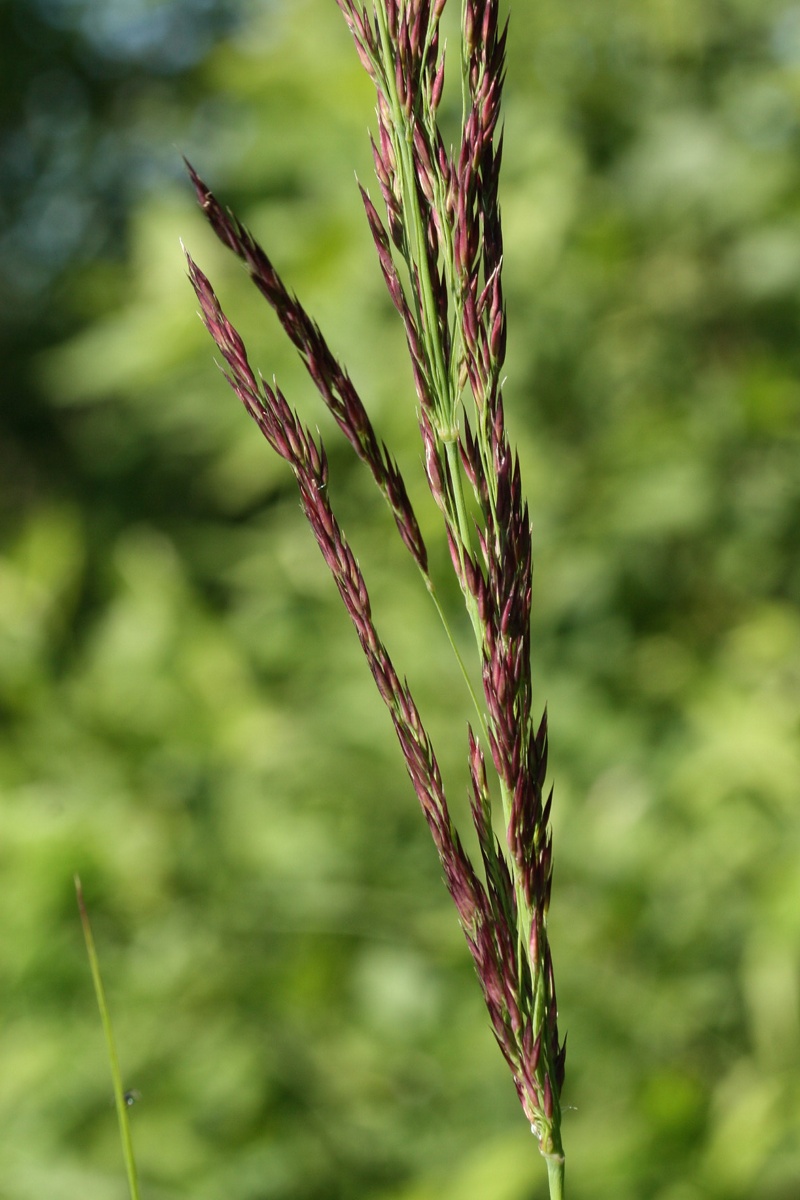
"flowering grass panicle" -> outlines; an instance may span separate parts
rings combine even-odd
[[[386,286],[403,323],[413,370],[427,481],[439,509],[480,658],[483,697],[474,696],[478,730],[467,732],[472,811],[483,868],[481,879],[467,856],[450,816],[434,751],[406,682],[402,683],[376,630],[364,578],[330,505],[325,448],[304,428],[277,386],[271,388],[251,370],[242,340],[223,313],[209,281],[189,257],[189,273],[207,326],[225,361],[227,378],[275,452],[285,459],[296,477],[302,506],[358,635],[380,695],[389,710],[411,780],[424,812],[473,958],[496,1039],[511,1070],[519,1098],[548,1165],[551,1198],[563,1196],[564,1159],[560,1132],[565,1046],[559,1040],[555,986],[547,930],[552,871],[550,796],[545,797],[547,723],[534,721],[531,709],[531,650],[532,542],[519,465],[506,433],[501,377],[506,347],[506,317],[502,286],[503,243],[497,194],[503,141],[498,131],[508,25],[500,25],[498,0],[462,0],[461,73],[462,118],[459,145],[446,148],[437,119],[446,76],[438,28],[446,0],[375,0],[370,9],[351,0],[337,0],[377,96],[377,138],[372,141],[373,160],[386,214],[384,222],[365,187],[360,192]],[[285,286],[264,250],[188,166],[198,199],[215,233],[241,260],[280,320],[335,421],[375,480],[394,516],[398,530],[425,582],[461,662],[429,571],[427,552],[399,468],[376,434],[362,400],[313,320]],[[505,848],[494,833],[492,789],[499,793],[506,831]],[[486,750],[497,778],[490,785]]]

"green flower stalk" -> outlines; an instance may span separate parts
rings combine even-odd
[[[188,256],[189,272],[206,324],[225,361],[227,378],[273,449],[287,461],[297,480],[302,506],[354,626],[382,699],[389,710],[407,767],[432,835],[477,971],[494,1034],[511,1072],[523,1109],[547,1161],[551,1199],[563,1197],[561,1103],[566,1047],[559,1039],[553,966],[546,927],[553,867],[549,821],[552,793],[546,797],[547,723],[532,719],[530,618],[532,587],[531,527],[517,457],[507,440],[501,382],[506,345],[506,319],[502,285],[503,246],[498,197],[502,137],[498,136],[507,26],[500,26],[498,0],[462,0],[461,81],[463,111],[459,146],[446,149],[437,120],[446,71],[438,25],[447,0],[375,0],[370,11],[351,0],[337,0],[360,57],[376,88],[378,127],[372,148],[385,222],[364,187],[359,187],[387,290],[402,319],[413,370],[427,482],[440,512],[481,662],[483,697],[475,697],[479,733],[467,732],[472,811],[483,868],[481,879],[466,854],[448,810],[436,757],[406,682],[401,682],[374,624],[365,581],[330,505],[325,448],[304,428],[280,391],[253,373],[242,340],[223,313],[208,279]],[[428,555],[399,469],[376,433],[355,387],[311,318],[286,288],[264,250],[188,167],[199,201],[216,235],[244,262],[254,282],[276,313],[340,429],[369,470],[392,512],[398,530],[447,626],[428,568]],[[493,833],[493,788],[499,795],[506,831],[505,848]],[[490,786],[486,750],[497,778]]]

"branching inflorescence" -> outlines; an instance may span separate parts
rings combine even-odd
[[[444,520],[451,556],[480,653],[484,701],[477,701],[479,736],[468,730],[471,807],[483,864],[483,880],[470,862],[449,814],[436,757],[406,683],[401,681],[375,628],[364,578],[329,503],[325,449],[300,422],[280,391],[252,373],[242,340],[224,315],[209,281],[189,257],[189,273],[207,326],[227,365],[226,377],[272,447],[296,475],[302,506],[351,619],[394,726],[475,963],[496,1039],[511,1070],[523,1108],[548,1163],[552,1198],[564,1194],[560,1099],[566,1048],[559,1042],[556,999],[546,922],[551,883],[550,797],[544,798],[547,751],[546,718],[537,725],[531,715],[530,621],[532,578],[531,530],[517,459],[507,440],[501,385],[507,331],[502,284],[503,248],[498,199],[502,136],[498,132],[507,26],[500,27],[497,0],[462,0],[462,121],[459,147],[447,150],[436,119],[444,84],[444,54],[439,45],[439,22],[447,0],[375,0],[370,10],[352,0],[337,0],[377,94],[378,135],[371,148],[386,213],[385,223],[363,186],[360,192],[388,291],[402,319],[413,369],[428,486]],[[315,324],[281,280],[265,251],[188,167],[198,198],[215,234],[238,256],[275,312],[337,424],[372,474],[444,620],[429,571],[427,552],[399,468],[378,438],[354,385]],[[507,852],[493,833],[491,796],[481,735],[490,749],[505,819]]]

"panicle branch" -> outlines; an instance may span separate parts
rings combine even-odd
[[[400,535],[423,574],[428,575],[427,551],[400,471],[385,445],[379,441],[363,403],[348,374],[332,353],[319,328],[295,297],[291,295],[264,250],[249,232],[231,213],[224,210],[188,161],[187,168],[201,207],[219,240],[236,254],[245,265],[255,285],[272,307],[334,419],[358,455],[368,467],[391,509]]]

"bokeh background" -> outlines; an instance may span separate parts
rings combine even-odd
[[[544,1200],[545,1173],[492,1036],[428,835],[354,636],[300,514],[291,483],[221,380],[184,273],[180,236],[209,275],[259,363],[327,439],[335,501],[370,583],[378,622],[436,740],[455,814],[466,822],[466,697],[444,639],[372,483],[335,434],[269,311],[201,221],[179,162],[183,153],[256,232],[347,364],[405,472],[456,624],[468,646],[435,509],[425,498],[410,373],[363,218],[352,171],[368,182],[373,97],[334,0],[6,0],[0,9],[0,352],[2,359],[0,626],[0,980],[0,1197],[4,1200],[105,1200],[126,1195],[107,1067],[76,910],[72,874],[84,878],[128,1085],[142,1094],[131,1112],[144,1198],[167,1200]],[[569,1035],[565,1130],[571,1200],[797,1200],[800,1169],[800,4],[779,0],[516,0],[509,46],[503,203],[510,327],[507,406],[532,508],[536,562],[534,687],[551,720],[556,872],[551,924],[563,1028]]]

